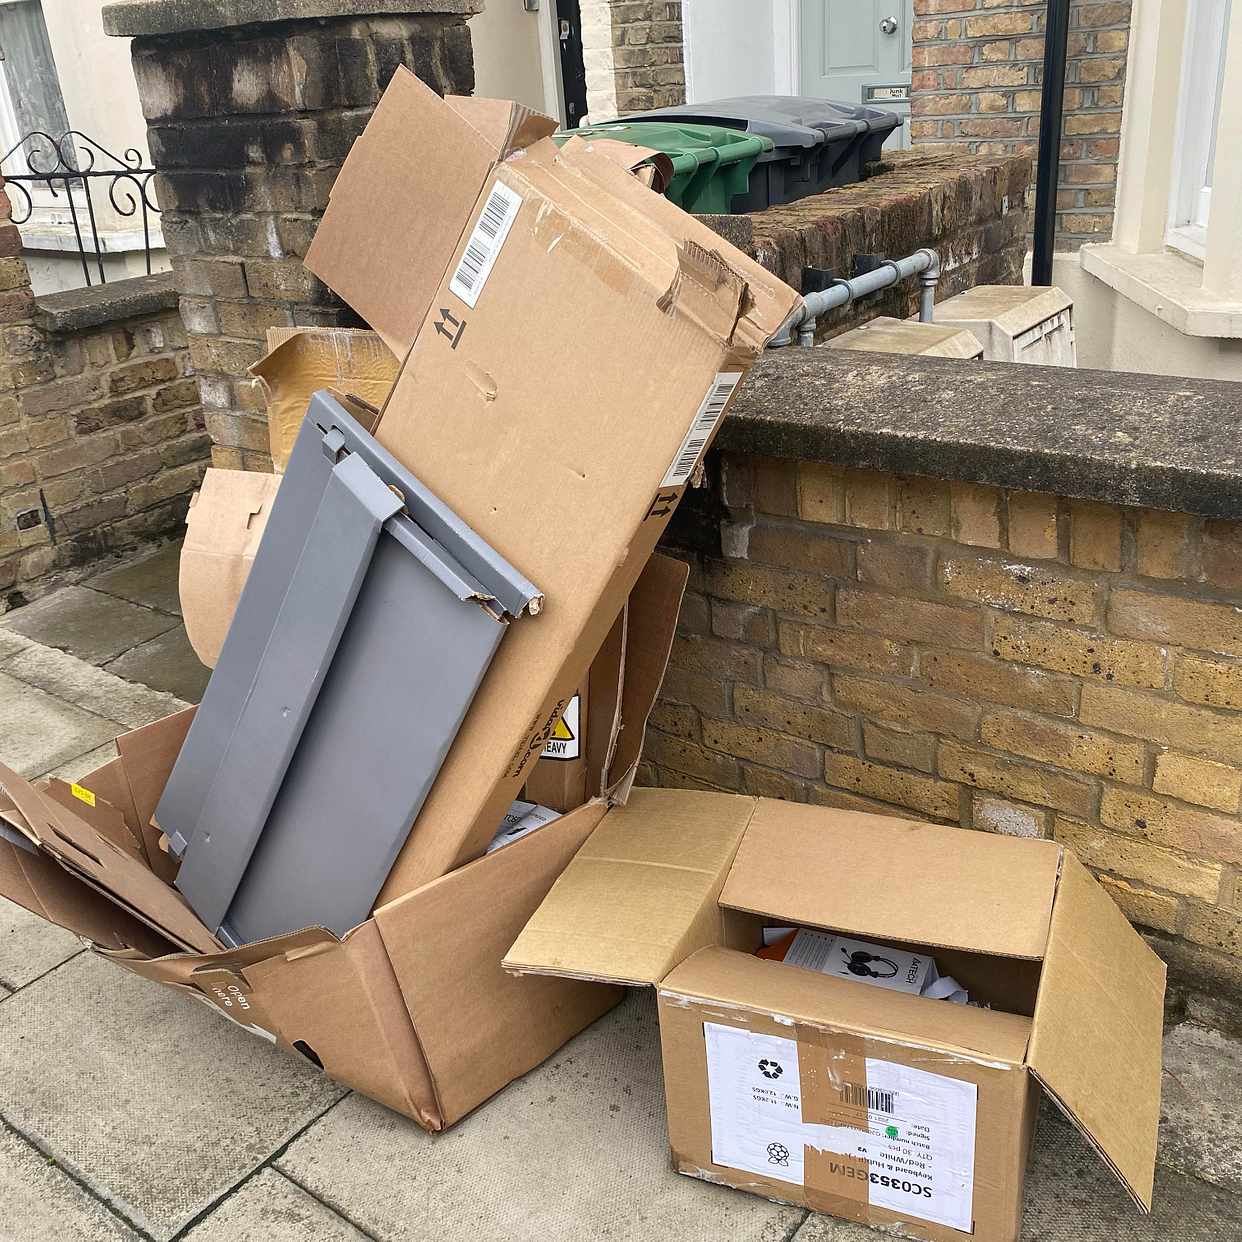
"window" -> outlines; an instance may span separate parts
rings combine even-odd
[[[1224,80],[1224,68],[1231,0],[1191,0],[1188,8],[1166,240],[1169,245],[1200,260],[1204,257],[1216,150],[1216,139]]]

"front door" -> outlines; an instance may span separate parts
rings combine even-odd
[[[586,86],[579,0],[557,0],[556,7],[561,66],[562,91],[566,129],[578,128],[587,110]]]
[[[902,122],[886,146],[909,147],[909,91],[911,76],[913,0],[800,0],[799,93],[849,103],[864,104],[900,114]]]

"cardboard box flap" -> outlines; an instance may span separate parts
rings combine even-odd
[[[622,684],[621,729],[606,773],[608,787],[612,788],[631,774],[640,759],[646,726],[667,667],[689,571],[687,563],[655,553],[648,563],[630,596],[625,646],[624,680]]]
[[[821,974],[716,946],[698,951],[674,969],[659,987],[662,996],[677,995],[772,1014],[823,1027],[853,1030],[903,1042],[912,1042],[971,1058],[1005,1062],[1017,1069],[1024,1066],[1032,1019],[995,1010],[949,1004]]]
[[[658,983],[671,968],[697,949],[718,942],[722,930],[717,902],[724,877],[753,812],[756,800],[741,796],[692,791],[636,789],[626,807],[611,810],[569,864],[505,957],[504,967],[519,973],[540,973],[636,985]]]
[[[134,859],[68,808],[56,802],[1,764],[0,784],[19,811],[36,843],[60,864],[181,947],[200,952],[213,952],[220,947],[178,894],[150,871],[144,862]]]
[[[496,162],[503,160],[515,151],[523,149],[539,139],[547,137],[556,132],[557,124],[552,119],[524,105],[514,101],[472,96],[447,95],[442,102],[469,125],[488,145]]]
[[[25,849],[0,839],[0,894],[41,918],[95,944],[118,950],[136,950],[146,956],[159,956],[174,951],[174,946],[160,934],[116,905],[106,897],[84,883],[36,848]]]
[[[343,390],[377,409],[382,407],[400,370],[400,361],[376,333],[358,329],[336,328],[273,328],[268,331],[268,353],[248,369],[264,390],[268,415],[269,445],[275,471],[284,472],[313,393],[322,389]]]
[[[434,1088],[443,1124],[450,1125],[476,1105],[543,1060],[549,1052],[617,1002],[619,994],[606,989],[545,978],[518,978],[501,970],[500,957],[607,809],[597,801],[579,808],[536,832],[380,908],[374,915],[427,1061],[433,1069]]]
[[[611,139],[595,137],[591,139],[589,145],[623,167],[655,193],[662,194],[673,179],[674,171],[672,159],[666,153],[638,145]],[[571,142],[585,141],[580,138],[571,138]]]
[[[125,734],[115,740],[129,794],[129,800],[134,818],[133,824],[142,834],[151,871],[163,882],[171,884],[179,868],[179,862],[163,848],[162,834],[154,819],[155,809],[197,709],[193,706]],[[83,780],[92,787],[97,774],[92,774]]]
[[[1065,852],[1037,1003],[1028,1064],[1047,1092],[1089,1140],[1144,1211],[1151,1208],[1159,1115],[1165,966],[1123,916],[1117,906],[1072,854]]]
[[[721,905],[791,923],[851,932],[865,939],[906,942],[1038,960],[1044,955],[1059,863],[1060,848],[1051,842],[1024,840],[867,814],[761,799],[723,889]]]
[[[179,594],[189,642],[204,665],[214,668],[272,508],[281,479],[277,475],[209,467],[189,507],[179,569]]]
[[[397,357],[405,356],[424,317],[482,187],[498,156],[494,138],[485,137],[473,123],[444,101],[409,70],[399,66],[365,129],[350,150],[331,192],[328,207],[305,258],[305,266],[344,299],[382,338]]]

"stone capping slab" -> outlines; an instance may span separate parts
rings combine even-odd
[[[812,348],[789,347],[768,352],[749,375],[717,440],[726,451],[831,463],[1218,517],[1236,518],[1242,508],[1242,451],[1236,429],[1242,425],[1242,385],[1231,382],[951,359],[887,356]]]
[[[41,296],[36,299],[36,324],[47,332],[63,335],[119,321],[176,309],[179,305],[174,273],[170,271],[120,280],[104,284]]]
[[[106,35],[125,37],[164,35],[265,23],[315,19],[417,14],[470,16],[482,11],[485,0],[115,0],[103,6],[103,24]]]

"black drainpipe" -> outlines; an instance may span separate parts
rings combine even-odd
[[[1032,270],[1031,284],[1035,286],[1046,286],[1052,283],[1053,250],[1055,241],[1057,200],[1069,15],[1069,0],[1047,0],[1042,91],[1038,146]]]

